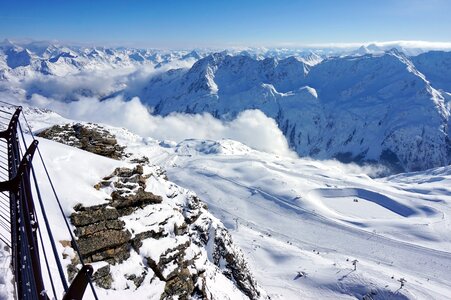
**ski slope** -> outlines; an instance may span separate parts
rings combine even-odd
[[[173,149],[166,149],[166,153],[152,153],[155,162],[167,168],[169,178],[178,184],[194,191],[209,205],[209,209],[232,230],[232,235],[248,256],[258,280],[274,299],[318,298],[329,297],[346,299],[361,298],[373,290],[380,298],[401,299],[451,299],[451,240],[450,235],[451,167],[445,167],[421,173],[403,174],[388,178],[372,179],[356,168],[347,168],[337,163],[283,158],[251,150],[236,149],[225,154],[198,146],[206,141],[184,141]],[[307,272],[307,277],[293,280],[298,272]],[[399,290],[399,278],[407,279],[406,286]],[[357,270],[353,271],[352,262],[356,258],[358,262]]]

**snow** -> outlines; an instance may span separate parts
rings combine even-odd
[[[128,146],[126,150],[134,157],[146,155],[154,162],[165,168],[171,181],[195,191],[209,206],[209,210],[229,228],[235,241],[243,250],[252,270],[260,283],[273,299],[322,298],[349,299],[360,298],[372,291],[380,297],[402,299],[415,298],[451,299],[449,288],[451,280],[451,240],[448,233],[450,229],[451,175],[450,167],[443,167],[422,172],[400,174],[385,178],[373,179],[366,175],[367,170],[334,162],[283,157],[257,151],[231,140],[214,141],[190,140],[179,143],[161,142],[151,139],[143,139],[123,129],[104,126],[117,136],[119,142]],[[106,194],[91,187],[115,167],[126,163],[103,158],[53,142],[41,140],[41,149],[68,215],[73,205],[81,201],[87,204],[101,203]],[[174,184],[150,177],[147,188],[158,194],[171,196]],[[151,256],[165,248],[163,243],[184,243],[168,236],[155,245],[145,241],[142,250]],[[102,295],[119,299],[127,292],[121,288],[133,285],[118,275],[117,291],[101,290]],[[126,220],[127,226],[139,234],[151,219],[142,218],[138,221]],[[34,128],[48,125],[47,118],[38,113],[29,113]],[[129,264],[124,264],[116,274],[139,272],[128,268],[140,259],[132,255]],[[68,238],[61,224],[61,230],[55,230],[58,238]],[[156,285],[144,295],[160,295]],[[132,292],[137,297],[144,296],[143,288]],[[407,279],[406,285],[399,290],[400,277]],[[58,216],[57,211],[48,207],[49,216]],[[359,260],[356,272],[350,262],[355,259]],[[216,286],[225,283],[212,275]],[[293,280],[299,272],[305,272],[306,276]],[[66,121],[53,115],[54,122]],[[232,295],[233,286],[223,297]],[[43,189],[44,195],[51,192]],[[224,292],[211,291],[219,295]],[[77,195],[74,199],[74,187]]]
[[[12,284],[13,277],[13,273],[10,267],[11,261],[11,257],[10,252],[6,248],[8,247],[0,240],[0,275],[0,299],[4,300],[9,299],[14,292],[14,287]]]
[[[165,167],[171,180],[194,191],[208,204],[211,211],[227,225],[239,246],[243,249],[253,271],[257,278],[273,299],[285,299],[329,297],[340,299],[360,298],[371,291],[383,298],[421,298],[446,299],[451,298],[449,291],[451,264],[451,240],[448,233],[450,228],[451,171],[448,166],[422,172],[406,173],[384,178],[373,179],[364,174],[368,170],[342,165],[336,162],[320,161],[282,157],[256,151],[232,141],[214,141],[190,140],[176,144],[147,140],[143,142],[131,143],[127,150],[137,156],[146,155],[154,162]],[[115,129],[119,140],[129,140],[126,131]],[[156,189],[161,184],[151,179],[149,189]],[[399,278],[407,279],[406,286],[399,290]],[[306,272],[306,277],[293,279],[299,271]],[[353,272],[352,259],[358,259],[357,270]],[[214,149],[227,148],[228,152],[210,150]]]
[[[277,158],[253,152],[245,157],[239,155],[191,157],[177,157],[176,164],[167,166],[170,179],[197,192],[208,204],[210,209],[231,228],[235,229],[232,234],[249,258],[258,279],[274,299],[314,298],[323,297],[361,298],[363,291],[373,288],[381,295],[413,298],[422,298],[428,295],[434,298],[449,298],[450,249],[449,229],[450,177],[442,177],[433,183],[442,189],[427,187],[439,194],[432,197],[437,200],[425,199],[425,194],[412,191],[412,186],[398,186],[396,182],[385,178],[374,180],[366,176],[350,174],[344,169],[340,172],[316,162],[317,167],[308,161]],[[350,273],[351,264],[346,262],[346,257],[356,258],[360,261],[358,271],[338,281],[345,274]],[[403,290],[396,292],[398,283],[391,279],[392,275],[406,278],[409,283]],[[306,279],[292,280],[298,270],[309,273]],[[358,196],[358,203],[352,200]],[[317,250],[320,254],[310,254]],[[428,180],[428,185],[435,180]],[[238,229],[235,223],[238,218]]]
[[[147,240],[143,241],[143,246],[140,250],[140,254],[151,258],[157,262],[158,259],[168,247],[173,245],[177,246],[188,242],[190,240],[186,237],[165,237],[158,240]]]
[[[320,160],[261,152],[232,139],[189,139],[178,141],[134,134],[125,129],[106,125],[133,158],[148,157],[155,167],[147,166],[145,172],[157,172],[160,166],[167,171],[170,182],[154,176],[147,180],[147,190],[173,201],[158,212],[148,207],[139,212],[140,216],[155,214],[162,218],[171,216],[173,205],[181,206],[189,195],[197,195],[208,204],[209,211],[228,228],[235,242],[242,250],[257,280],[273,299],[359,299],[372,294],[377,299],[451,299],[451,167],[446,159],[446,147],[434,148],[448,137],[450,99],[444,67],[448,53],[426,53],[411,59],[396,51],[386,53],[378,46],[367,45],[352,57],[332,58],[309,52],[311,63],[299,57],[288,59],[285,51],[273,51],[275,58],[253,58],[254,54],[229,56],[225,53],[215,54],[187,69],[163,73],[149,82],[163,95],[184,92],[186,87],[192,87],[188,107],[180,108],[179,103],[165,103],[161,108],[168,111],[190,108],[192,113],[205,108],[192,106],[193,99],[199,104],[208,103],[212,113],[222,114],[227,121],[243,110],[243,103],[254,109],[258,103],[266,114],[276,118],[280,107],[284,108],[285,120],[299,119],[286,127],[286,137],[296,126],[304,126],[322,140],[318,142]],[[93,205],[102,203],[109,196],[108,189],[96,190],[92,187],[117,167],[131,165],[127,162],[108,159],[50,141],[39,139],[41,151],[63,206],[65,217],[71,214],[75,204]],[[157,280],[138,289],[122,274],[140,274],[143,255],[157,257],[166,246],[186,242],[183,238],[168,236],[156,243],[146,240],[140,254],[134,252],[126,263],[112,267],[116,290],[99,290],[101,298],[121,299],[128,297],[159,299],[165,283]],[[421,169],[438,165],[442,167],[378,178],[372,175],[387,172],[382,168],[362,167],[325,160],[332,153],[324,153],[329,138],[334,138],[330,151],[368,150],[367,156],[375,159],[381,150],[381,141],[394,147],[407,157],[419,154],[412,162],[425,163]],[[12,82],[2,81],[2,95],[23,99],[28,92],[18,81],[37,71],[24,66],[0,72]],[[62,63],[77,56],[97,60],[83,65],[82,70],[107,69],[113,66],[107,53],[123,53],[85,49],[60,56],[55,63]],[[207,268],[210,292],[222,299],[240,299],[244,295],[214,268]],[[34,131],[71,121],[51,111],[24,109]],[[9,267],[10,254],[0,242],[0,299],[10,298],[13,291]],[[43,89],[43,107],[50,98],[66,97],[63,84],[56,91],[51,85],[61,85],[60,79],[40,79],[31,87]],[[58,209],[53,201],[45,201],[45,208],[52,221],[56,240],[68,240],[68,235]],[[124,50],[128,58],[152,57],[152,61],[162,63],[179,59],[183,53],[170,55]],[[136,218],[123,217],[127,228],[137,234],[153,227],[152,218]],[[120,91],[135,74],[119,70],[118,78],[128,73],[126,82],[107,84],[95,91],[95,97]],[[51,189],[44,179],[42,166],[36,164],[39,181],[45,199],[52,199]],[[281,68],[272,82],[260,82],[261,68]],[[207,262],[212,253],[211,244],[201,251],[201,261]],[[351,134],[354,141],[364,139],[364,147],[344,143]],[[62,65],[56,75],[81,72]],[[297,73],[301,70],[303,76],[280,79],[284,71]],[[58,244],[58,252],[73,256],[71,249]],[[182,220],[174,216],[167,225],[168,230]],[[46,57],[55,57],[52,51],[63,51],[49,47]],[[235,76],[240,79],[235,86],[226,86]],[[229,101],[219,102],[218,98],[225,95]],[[186,255],[193,256],[196,252],[191,248]],[[400,278],[407,280],[400,290]],[[43,84],[49,82],[48,95]],[[351,263],[358,259],[356,271]],[[208,98],[197,97],[206,91]],[[58,102],[63,111],[67,104]],[[225,64],[224,69],[215,69],[218,65]],[[207,76],[197,81],[199,73]],[[196,52],[189,57],[201,58]],[[302,110],[302,119],[295,109]],[[385,136],[385,131],[397,133]],[[325,126],[312,126],[316,122]],[[53,263],[51,271],[57,271]]]

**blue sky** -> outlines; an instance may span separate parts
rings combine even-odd
[[[451,0],[311,0],[307,1],[295,0],[279,0],[275,1],[259,0],[228,0],[220,1],[188,0],[144,1],[140,0],[118,1],[90,0],[60,1],[32,0],[0,0],[0,38],[48,40],[54,40],[111,45],[131,45],[163,48],[249,46],[292,46],[310,44],[367,42],[372,41],[417,40],[451,42]]]

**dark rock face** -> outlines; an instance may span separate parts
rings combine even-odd
[[[99,125],[89,124],[84,125],[79,123],[75,124],[55,125],[39,133],[38,136],[72,146],[100,155],[115,159],[121,159],[124,155],[124,148],[117,143],[116,137]]]
[[[172,277],[171,279],[167,281],[164,292],[161,297],[161,299],[173,299],[173,297],[178,297],[181,299],[190,299],[192,294],[194,290],[194,284],[190,273],[188,269],[184,268],[178,272],[177,276]]]
[[[121,208],[136,207],[142,207],[149,204],[154,204],[161,203],[162,201],[161,197],[157,196],[145,191],[140,187],[136,193],[137,194],[126,195],[124,192],[118,191],[113,192],[111,195],[113,199],[111,205],[119,209]]]
[[[213,249],[212,251],[213,263],[220,269],[223,274],[231,280],[236,283],[237,287],[247,296],[251,299],[258,299],[266,297],[259,288],[256,281],[252,275],[245,259],[241,251],[233,244],[231,235],[220,223],[214,220],[200,216],[192,225],[199,234],[195,241],[205,247]]]
[[[115,230],[103,230],[105,231],[100,231],[87,236],[81,236],[78,241],[79,248],[81,252],[85,257],[89,255],[95,255],[91,256],[91,260],[95,260],[95,258],[100,258],[101,260],[105,258],[109,258],[111,257],[105,257],[104,254],[110,254],[113,259],[117,253],[116,253],[119,248],[126,243],[130,241],[131,235],[129,231]]]
[[[85,208],[81,211],[79,211],[83,208],[75,208],[75,210],[79,212],[71,215],[71,219],[72,223],[76,226],[80,226],[93,225],[103,221],[113,220],[118,219],[119,215],[116,209],[104,206],[100,208],[97,207]]]
[[[226,262],[226,268],[229,269],[224,271],[224,274],[236,282],[238,286],[248,297],[252,298],[256,291],[256,283],[254,279],[249,275],[250,271],[244,258],[236,255],[230,250],[232,246],[233,247],[230,235],[224,228],[215,230],[216,235],[214,240],[215,246],[214,259],[214,263],[219,267],[221,258],[224,258]]]
[[[76,226],[75,233],[78,238],[78,243],[79,249],[83,258],[86,262],[107,261],[113,263],[120,262],[128,258],[131,239],[131,234],[128,230],[124,230],[125,223],[117,218],[121,217],[119,213],[115,208],[105,206],[100,208],[98,206],[91,208],[89,207],[85,208],[78,207],[75,212],[70,217],[72,224]]]

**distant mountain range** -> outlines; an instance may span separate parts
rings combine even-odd
[[[21,78],[31,74],[29,72],[38,72],[45,75],[51,75],[62,76],[75,73],[82,71],[89,71],[102,70],[110,68],[114,69],[149,64],[158,67],[175,60],[198,60],[206,54],[195,51],[173,51],[151,50],[124,48],[117,48],[68,46],[64,46],[41,42],[34,42],[23,44],[12,43],[10,40],[4,40],[0,45],[0,79],[13,79],[19,77]]]
[[[395,172],[421,170],[451,164],[450,116],[451,104],[451,52],[433,51],[410,56],[396,49],[387,51],[373,44],[342,53],[281,49],[212,52],[206,51],[178,51],[69,47],[51,45],[17,45],[5,40],[0,46],[0,80],[9,81],[40,74],[47,76],[57,76],[84,71],[124,68],[147,64],[157,67],[176,61],[195,61],[191,68],[172,69],[155,75],[138,91],[124,86],[117,89],[110,96],[121,94],[128,98],[139,96],[142,102],[154,108],[156,114],[167,115],[173,112],[196,113],[208,112],[220,119],[230,120],[246,109],[258,109],[275,119],[293,149],[300,155],[321,159],[336,158],[342,161],[369,162],[380,162],[389,166]],[[102,95],[102,99],[108,99],[108,95]]]

